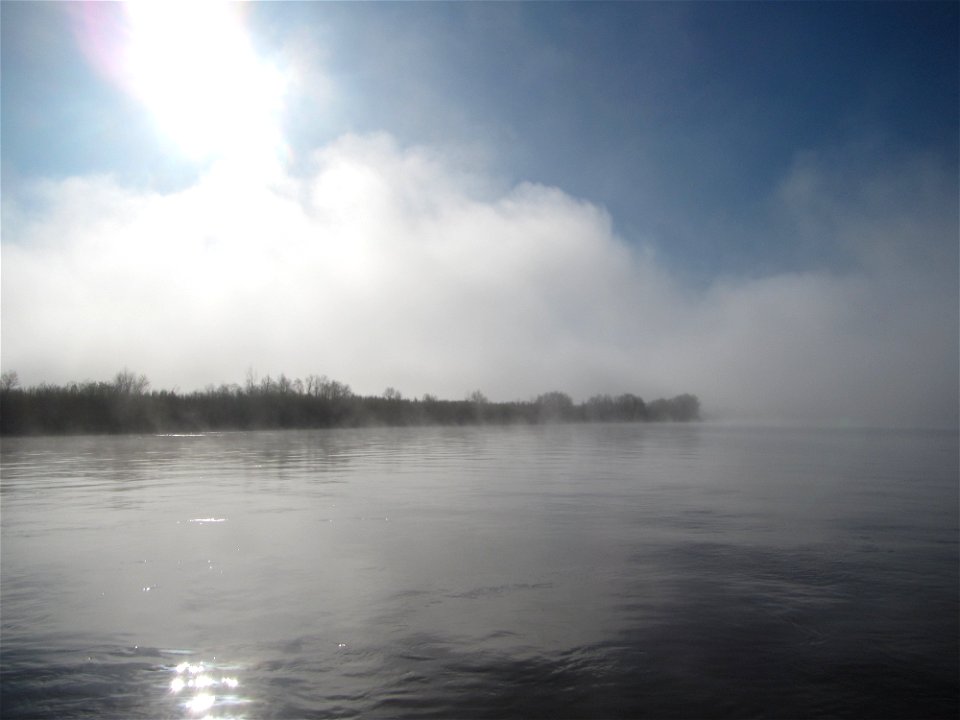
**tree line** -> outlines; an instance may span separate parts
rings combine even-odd
[[[558,422],[610,422],[689,421],[701,419],[699,399],[689,394],[647,402],[633,394],[595,396],[582,403],[575,403],[568,394],[557,391],[544,393],[529,401],[491,402],[478,390],[462,400],[443,400],[429,394],[417,399],[408,399],[391,386],[378,396],[364,396],[353,393],[350,386],[323,376],[309,375],[305,379],[267,376],[259,380],[250,373],[244,385],[227,384],[187,393],[170,390],[151,390],[148,378],[123,369],[110,381],[21,387],[14,371],[0,376],[0,435],[155,433],[236,430],[414,425],[531,424]]]

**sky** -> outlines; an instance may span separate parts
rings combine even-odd
[[[958,264],[959,6],[955,3],[136,3],[0,3],[0,178],[3,182],[0,221],[0,365],[27,385],[106,379],[124,367],[147,375],[155,388],[198,389],[262,376],[326,374],[367,395],[395,387],[409,398],[429,393],[458,400],[478,389],[494,400],[526,399],[556,389],[582,401],[595,394],[632,392],[647,399],[694,392],[712,420],[806,424],[957,427],[960,398],[960,268]]]

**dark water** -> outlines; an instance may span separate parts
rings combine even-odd
[[[3,718],[379,718],[956,717],[958,713],[958,441],[956,432],[797,431],[690,426],[606,425],[535,428],[397,429],[156,437],[3,439],[2,447],[2,678]]]

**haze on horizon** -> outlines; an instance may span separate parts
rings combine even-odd
[[[479,389],[493,400],[525,399],[556,388],[582,400],[594,394],[632,392],[647,398],[695,393],[709,418],[829,424],[957,426],[960,365],[960,281],[958,277],[958,5],[946,2],[829,4],[139,4],[2,4],[2,339],[0,365],[27,385],[109,378],[123,366],[146,375],[158,389],[241,382],[247,374],[328,375],[367,395],[395,386],[410,398],[427,393],[457,399]]]

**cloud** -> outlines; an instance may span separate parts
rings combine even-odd
[[[707,288],[686,288],[665,270],[650,247],[623,241],[603,209],[551,187],[525,183],[499,194],[492,183],[455,167],[429,148],[401,148],[387,135],[343,137],[316,152],[302,177],[260,168],[255,176],[221,161],[186,190],[161,195],[129,190],[102,176],[37,184],[30,203],[5,208],[2,276],[3,368],[16,369],[26,383],[106,378],[123,365],[147,374],[156,386],[192,389],[210,383],[241,381],[247,369],[298,376],[323,372],[369,394],[393,385],[412,397],[426,392],[457,398],[478,387],[493,399],[525,398],[558,387],[581,399],[598,392],[635,392],[647,397],[684,392],[698,393],[707,411],[724,417],[889,424],[957,424],[957,275],[942,271],[953,234],[949,181],[924,161],[876,178],[875,185],[846,200],[830,193],[839,181],[814,159],[801,160],[773,197],[780,217],[849,245],[856,261],[848,270],[718,279]]]

